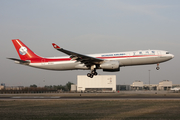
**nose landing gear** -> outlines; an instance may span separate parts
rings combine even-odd
[[[156,69],[157,70],[159,70],[160,69],[159,64],[158,62]]]

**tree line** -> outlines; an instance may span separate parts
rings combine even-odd
[[[74,83],[69,82],[67,83],[65,84],[67,85],[51,85],[47,86],[49,85],[44,86],[44,88],[54,90],[59,90],[66,91],[70,91],[71,89],[71,85]],[[36,88],[39,87],[35,84],[29,86],[32,88]]]

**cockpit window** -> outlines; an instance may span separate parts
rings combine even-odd
[[[166,52],[166,54],[169,54],[169,52]]]

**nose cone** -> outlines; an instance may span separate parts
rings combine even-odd
[[[175,55],[171,54],[171,57],[174,58],[174,56]]]

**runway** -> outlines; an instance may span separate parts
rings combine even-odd
[[[174,93],[166,91],[124,91],[123,93],[123,91],[119,93],[45,93],[37,94],[39,93],[33,94],[0,94],[0,100],[180,100],[180,94],[178,93]]]
[[[102,96],[98,97],[100,96],[96,97],[88,97],[90,96],[86,97],[87,96],[83,97],[66,97],[56,96],[50,97],[36,96],[24,97],[20,96],[22,97],[0,97],[0,100],[180,100],[180,96],[177,96],[173,97],[175,96],[171,97],[173,96],[169,97],[165,96],[159,97],[160,96],[156,97],[155,96],[145,97],[138,97],[136,96],[137,97],[130,96],[126,97],[128,96],[114,97],[100,97]]]

